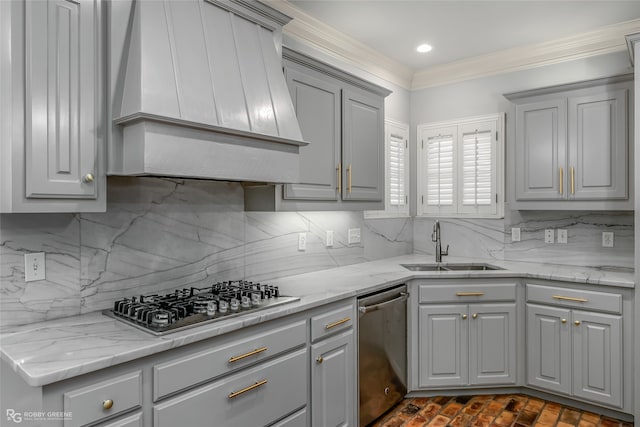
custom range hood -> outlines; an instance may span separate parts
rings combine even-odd
[[[109,3],[110,84],[112,125],[109,131],[109,175],[150,175],[242,181],[277,182],[297,182],[299,173],[298,148],[305,145],[285,81],[281,64],[281,29],[291,18],[260,2],[240,0],[125,0]]]

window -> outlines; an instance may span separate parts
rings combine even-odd
[[[409,203],[408,199],[409,191],[409,151],[408,147],[409,131],[409,126],[389,120],[385,120],[385,211],[365,211],[365,218],[388,217],[398,217],[409,216]]]
[[[504,184],[504,114],[493,115],[431,124],[419,125],[417,130],[418,140],[418,215],[431,216],[503,218]]]

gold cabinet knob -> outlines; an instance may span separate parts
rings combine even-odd
[[[103,405],[102,405],[105,410],[108,410],[112,408],[114,401],[110,399],[103,401]]]
[[[566,322],[567,324],[567,319],[563,318],[562,320],[561,318],[561,323],[565,324]]]
[[[577,320],[573,322],[575,323],[574,324],[577,326],[578,326],[582,323],[578,320]]]
[[[318,356],[315,360],[317,364],[322,364],[324,359],[323,358],[322,356]]]
[[[90,173],[89,173],[85,175],[83,179],[85,183],[90,183],[94,181],[94,176]]]
[[[462,317],[463,320],[466,320],[468,316],[465,314],[463,314]]]
[[[476,319],[478,317],[477,313],[475,313],[472,315],[473,319]]]

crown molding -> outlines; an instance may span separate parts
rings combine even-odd
[[[634,45],[639,42],[640,42],[640,32],[635,32],[637,33],[630,34],[625,36],[631,63],[632,66],[634,66]]]
[[[484,55],[468,58],[415,72],[411,89],[416,90],[494,75],[560,63],[614,52],[627,50],[625,35],[640,32],[640,19],[637,19],[603,27],[592,31],[547,42],[524,46],[520,46]]]
[[[640,19],[633,20],[606,26],[587,32],[542,43],[516,47],[484,55],[464,59],[415,71],[335,29],[309,15],[285,0],[269,0],[267,4],[294,19],[283,27],[284,33],[291,37],[315,48],[332,57],[355,66],[365,71],[408,90],[416,90],[494,75],[512,72],[586,58],[628,49],[626,35],[640,32]]]
[[[287,0],[269,0],[268,5],[294,19],[283,27],[283,33],[306,44],[318,49],[330,56],[344,62],[349,63],[365,71],[410,91],[414,72],[411,68],[391,59],[359,41],[329,26],[292,5]]]

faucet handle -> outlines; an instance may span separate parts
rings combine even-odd
[[[434,230],[432,233],[432,242],[437,242],[437,234]]]

